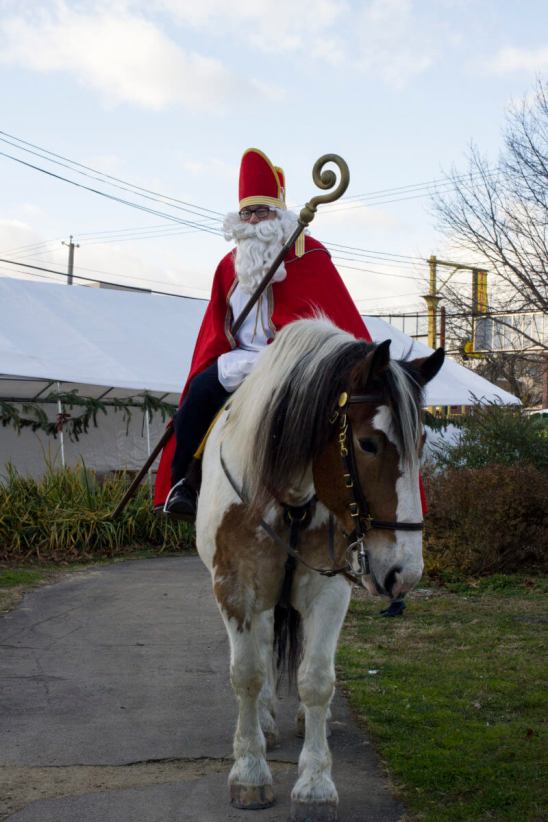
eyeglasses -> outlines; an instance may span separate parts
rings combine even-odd
[[[239,216],[241,220],[245,221],[249,221],[252,217],[252,216],[256,216],[258,220],[263,220],[268,218],[271,213],[273,213],[273,209],[266,206],[260,206],[254,209],[245,208],[239,211]]]

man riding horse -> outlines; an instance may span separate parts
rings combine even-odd
[[[256,289],[297,224],[297,216],[286,209],[284,174],[260,151],[251,147],[244,154],[241,162],[239,184],[239,212],[227,214],[224,223],[225,239],[235,241],[236,247],[221,260],[215,273],[210,300],[198,336],[189,373],[174,420],[175,435],[164,449],[156,480],[154,506],[164,506],[165,513],[190,520],[195,518],[198,481],[189,470],[193,457],[218,410],[252,370],[258,355],[274,338],[278,330],[290,322],[322,313],[340,328],[360,339],[370,341],[371,337],[326,248],[311,236],[302,234],[279,267],[268,286],[236,334],[231,333],[233,322]]]
[[[296,672],[304,731],[298,776],[291,793],[291,822],[337,822],[338,793],[332,775],[326,725],[334,689],[336,644],[351,596],[351,580],[396,602],[417,584],[422,572],[422,518],[419,461],[423,441],[421,415],[423,388],[442,366],[443,350],[413,361],[391,361],[388,341],[375,345],[323,245],[302,233],[241,325],[250,294],[260,295],[260,284],[295,239],[297,218],[286,211],[283,174],[259,151],[251,148],[244,154],[240,175],[240,212],[225,219],[225,236],[237,245],[219,264],[195,349],[190,372],[174,422],[176,442],[164,449],[156,486],[156,503],[162,504],[172,482],[164,509],[170,514],[191,518],[197,503],[196,487],[187,470],[207,429],[212,427],[203,452],[204,485],[200,493],[196,526],[196,549],[211,575],[213,592],[230,642],[230,680],[238,702],[239,714],[234,739],[234,760],[228,779],[232,806],[250,810],[270,807],[274,803],[273,776],[266,758],[267,743],[277,743],[274,652]],[[227,407],[214,418],[221,405],[241,385]]]

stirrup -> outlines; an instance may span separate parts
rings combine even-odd
[[[172,495],[176,489],[184,484],[186,478],[182,478],[182,479],[176,482],[171,488],[167,496],[162,509],[164,514],[169,514],[169,510],[168,512],[167,507]]]

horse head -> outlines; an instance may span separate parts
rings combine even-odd
[[[437,374],[443,362],[444,352],[440,348],[428,357],[400,362],[390,360],[389,340],[370,349],[347,375],[347,388],[341,394],[330,418],[333,429],[327,446],[313,461],[313,475],[317,496],[336,517],[356,547],[354,568],[371,593],[385,594],[393,598],[400,597],[417,583],[422,573],[422,524],[423,518],[419,464],[424,439],[420,413],[423,387]]]

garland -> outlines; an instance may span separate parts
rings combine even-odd
[[[173,415],[177,406],[163,401],[146,392],[138,397],[130,397],[122,399],[102,400],[79,396],[77,389],[69,392],[52,392],[37,401],[0,400],[0,422],[3,427],[13,427],[19,434],[23,428],[30,428],[33,432],[40,431],[55,438],[61,431],[67,434],[72,441],[78,441],[81,434],[87,433],[91,425],[98,428],[98,414],[107,414],[108,408],[114,408],[116,413],[120,412],[126,424],[126,436],[133,409],[143,412],[143,427],[146,413],[150,418],[159,413],[164,421]],[[55,420],[51,422],[42,404],[57,404],[61,402],[62,413],[58,413]],[[72,409],[77,408],[82,409],[82,413],[75,415],[65,412],[66,408]]]
[[[423,424],[429,427],[430,429],[438,431],[444,431],[449,425],[457,427],[463,427],[463,421],[461,417],[454,417],[450,416],[436,417],[426,409],[423,409],[422,414],[422,418]]]
[[[88,432],[90,425],[98,427],[98,414],[107,414],[108,408],[114,408],[115,412],[121,412],[126,428],[127,435],[133,409],[143,412],[143,427],[146,412],[151,420],[155,414],[161,414],[162,421],[172,417],[178,406],[163,401],[146,392],[138,397],[130,397],[123,399],[102,400],[79,396],[77,389],[69,392],[52,392],[37,401],[0,400],[0,422],[3,428],[11,426],[19,433],[25,428],[30,428],[33,432],[40,431],[55,438],[62,431],[67,434],[72,441],[78,441],[80,436]],[[435,417],[423,408],[423,422],[434,430],[444,430],[448,424],[463,425],[459,419]],[[46,412],[41,406],[45,404],[58,404],[60,401],[63,408],[80,408],[84,411],[77,416],[65,411],[57,414],[55,420],[51,421]]]

